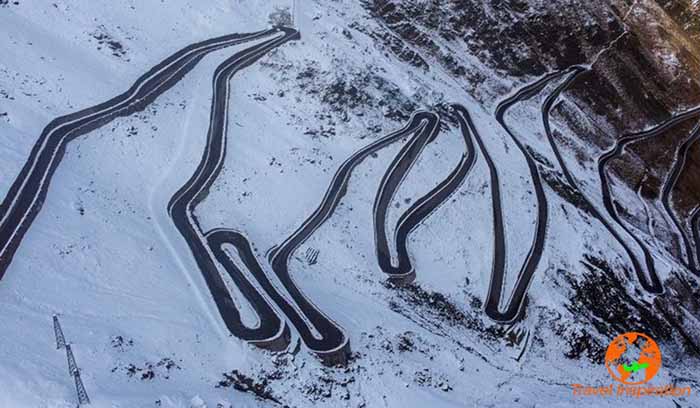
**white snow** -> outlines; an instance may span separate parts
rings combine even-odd
[[[94,407],[240,407],[275,406],[245,393],[215,386],[226,371],[281,373],[282,379],[270,381],[273,394],[289,406],[446,407],[483,406],[579,406],[568,384],[610,381],[605,367],[563,357],[567,342],[541,326],[550,321],[568,324],[567,293],[555,284],[559,269],[578,277],[582,252],[603,253],[616,267],[627,263],[611,236],[548,188],[550,220],[547,249],[530,289],[528,318],[520,325],[539,337],[521,361],[515,362],[513,348],[475,329],[442,321],[431,305],[411,305],[406,292],[386,288],[375,258],[371,212],[379,180],[402,143],[392,145],[358,167],[336,213],[296,252],[289,269],[304,292],[348,333],[356,358],[347,369],[327,369],[304,349],[281,368],[270,355],[229,335],[186,245],[164,210],[172,194],[189,178],[200,159],[208,126],[212,72],[223,59],[250,43],[211,53],[184,79],[141,113],[117,120],[71,143],[50,187],[48,197],[0,285],[0,407],[74,407],[76,402],[73,382],[67,371],[65,352],[56,350],[51,317],[57,312]],[[284,46],[233,78],[227,155],[223,171],[197,212],[205,229],[223,226],[245,232],[260,255],[281,242],[317,207],[337,167],[356,150],[404,124],[384,117],[381,109],[350,111],[346,122],[317,96],[300,89],[297,75],[310,66],[342,78],[368,69],[425,110],[442,100],[467,104],[499,169],[508,237],[508,267],[514,274],[528,252],[536,210],[525,160],[492,115],[441,72],[418,73],[388,54],[364,34],[347,26],[353,21],[377,29],[358,2],[297,2],[302,40]],[[5,194],[44,126],[53,118],[106,100],[128,88],[138,76],[169,54],[193,42],[232,32],[252,32],[266,27],[269,12],[286,1],[234,0],[103,1],[77,0],[67,3],[36,0],[0,10],[0,88],[15,99],[0,97],[0,147],[0,194]],[[421,289],[443,293],[462,313],[487,327],[495,327],[472,300],[483,300],[489,285],[493,243],[487,168],[481,156],[456,194],[412,233],[408,243]],[[465,148],[457,128],[442,133],[425,151],[395,198],[401,207],[390,210],[390,234],[407,197],[416,200],[449,173]],[[541,128],[538,99],[508,114],[518,137],[555,164]],[[569,164],[589,195],[599,197],[594,169],[571,160]],[[116,57],[89,34],[103,29],[124,45],[125,55]],[[149,363],[157,367],[152,381],[126,375],[130,363],[141,369]],[[315,137],[304,132],[333,121],[336,135]],[[302,256],[308,247],[320,250],[317,264],[308,265]],[[234,289],[234,296],[251,324],[255,317]],[[488,72],[491,90],[504,85],[503,80]],[[405,336],[415,343],[412,352],[397,347]],[[133,345],[113,346],[116,336],[133,340]],[[319,398],[329,386],[326,377],[336,381],[330,397]],[[671,381],[671,369],[662,368],[659,382]],[[375,101],[382,97],[375,85],[365,85]],[[506,276],[505,295],[511,292],[516,276]],[[180,368],[156,366],[167,357]],[[311,81],[331,81],[332,75],[320,74]],[[636,406],[653,406],[653,402],[635,401]],[[674,375],[691,375],[682,367]]]

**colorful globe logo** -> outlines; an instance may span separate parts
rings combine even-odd
[[[634,332],[628,332],[618,336],[610,343],[605,356],[605,363],[609,372],[614,379],[626,385],[637,385],[646,383],[652,379],[658,372],[661,366],[661,353],[659,348],[655,341],[645,334]]]

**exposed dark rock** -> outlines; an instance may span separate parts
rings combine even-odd
[[[228,373],[223,373],[224,380],[219,381],[215,388],[223,388],[232,387],[239,391],[254,394],[257,398],[281,404],[280,400],[274,396],[267,386],[269,386],[269,382],[267,378],[257,380],[242,373],[235,369]]]
[[[607,261],[587,254],[582,264],[586,269],[583,279],[578,281],[566,275],[574,292],[568,308],[574,314],[588,320],[595,329],[602,335],[610,339],[621,333],[632,331],[638,331],[646,333],[658,340],[669,339],[673,331],[672,327],[654,309],[653,305],[630,295],[629,289],[624,286],[618,274]]]

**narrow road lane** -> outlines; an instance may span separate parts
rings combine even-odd
[[[289,316],[306,345],[324,361],[328,364],[336,364],[346,358],[349,351],[349,340],[340,327],[323,314],[301,293],[288,270],[290,256],[326,221],[331,217],[341,199],[345,195],[352,172],[362,161],[375,152],[411,134],[419,131],[435,120],[435,115],[428,112],[418,112],[413,114],[411,120],[405,127],[374,142],[356,152],[342,164],[336,172],[319,206],[285,241],[269,254],[269,259],[273,270],[284,287],[296,304],[300,306],[305,318]],[[314,330],[322,335],[320,339],[313,335]],[[307,326],[306,320],[312,324],[313,328]]]
[[[672,207],[671,200],[671,195],[676,186],[682,172],[686,165],[688,153],[693,144],[700,138],[700,123],[697,123],[687,138],[681,144],[676,151],[671,169],[662,187],[661,200],[667,216],[672,222],[680,239],[680,253],[682,261],[689,270],[695,274],[700,276],[700,271],[694,257],[691,241],[684,227]]]
[[[566,80],[562,82],[546,100],[542,108],[542,113],[545,132],[551,148],[554,153],[560,168],[568,184],[581,195],[581,197],[585,202],[592,216],[598,220],[615,239],[624,250],[631,262],[636,275],[640,282],[646,282],[647,280],[645,273],[636,255],[618,232],[598,210],[580,188],[568,168],[560,152],[551,130],[550,119],[550,114],[554,104],[564,91],[570,87],[582,74],[590,71],[581,67],[574,67],[569,71],[571,72]],[[646,262],[646,266],[649,276],[656,276],[655,266],[653,260],[644,253]],[[641,247],[643,253],[645,248]]]
[[[499,312],[499,305],[505,272],[505,268],[493,273],[486,305],[487,314],[495,320],[507,322],[516,320],[529,285],[541,259],[545,243],[548,218],[548,204],[537,165],[531,154],[521,141],[517,138],[505,121],[505,113],[516,104],[534,97],[538,94],[553,80],[561,76],[564,72],[556,72],[547,75],[534,82],[525,86],[499,104],[496,109],[495,114],[496,119],[518,148],[526,161],[535,194],[537,212],[535,230],[529,251],[516,279],[516,285],[504,312]],[[504,255],[505,257],[505,238],[502,238]],[[502,224],[500,220],[501,234],[503,233]]]
[[[188,46],[168,57],[139,78],[135,82],[127,91],[103,103],[53,120],[45,127],[18,176],[17,176],[0,206],[0,280],[3,277],[24,236],[39,212],[45,199],[53,176],[64,155],[67,144],[72,140],[105,125],[118,117],[127,116],[144,109],[160,95],[172,87],[190,71],[194,68],[205,55],[216,50],[269,36],[278,30],[274,29],[250,34],[233,34],[208,40]]]
[[[412,204],[407,211],[402,214],[398,221],[394,239],[396,245],[398,257],[398,265],[394,267],[388,249],[388,245],[385,234],[375,228],[375,239],[379,264],[381,269],[390,276],[390,280],[396,281],[399,276],[399,284],[407,284],[415,278],[415,270],[410,260],[407,247],[408,237],[417,226],[431,215],[437,208],[448,200],[462,184],[471,170],[476,160],[476,154],[471,137],[471,133],[459,110],[462,106],[454,105],[450,108],[454,112],[460,127],[460,131],[464,140],[466,151],[462,155],[458,164],[451,172],[448,177],[443,180],[428,193]],[[382,225],[381,219],[377,219],[375,212],[375,225]],[[382,195],[380,190],[376,196],[378,201]],[[385,179],[389,179],[391,175],[385,175]],[[376,209],[379,202],[375,201]]]
[[[396,192],[426,146],[435,139],[440,129],[440,118],[435,115],[430,117],[428,123],[409,140],[395,157],[381,180],[375,199],[373,210],[374,234],[378,262],[381,269],[389,275],[389,280],[397,284],[409,284],[415,279],[415,273],[407,253],[405,240],[401,243],[397,242],[399,264],[398,268],[392,265],[392,259],[386,234],[388,209]]]
[[[221,255],[220,245],[215,245],[216,253],[210,248],[209,241],[219,244],[215,239],[221,235],[215,235],[208,240],[201,228],[194,212],[195,207],[208,195],[209,189],[221,170],[226,153],[231,78],[238,72],[254,63],[270,51],[291,40],[299,37],[299,33],[291,29],[280,28],[269,34],[275,34],[273,38],[239,52],[226,60],[216,69],[213,80],[213,91],[209,130],[207,136],[207,142],[203,156],[194,174],[175,194],[168,205],[168,212],[175,225],[189,246],[209,289],[221,316],[229,331],[237,337],[262,347],[277,350],[286,349],[289,339],[289,331],[284,320],[280,319],[269,303],[254,287],[244,274],[231,262]],[[260,323],[257,327],[247,327],[242,321],[239,310],[223,280],[216,265],[217,258],[226,271],[258,315]],[[253,273],[256,278],[260,276]]]
[[[646,263],[648,267],[648,278],[646,275],[638,277],[643,288],[650,293],[659,294],[663,293],[663,286],[653,267],[649,268],[650,265],[654,265],[654,260],[649,250],[641,239],[633,233],[621,219],[618,213],[612,197],[606,166],[613,159],[619,156],[628,144],[639,141],[659,135],[670,129],[683,121],[700,116],[700,108],[695,108],[674,116],[661,124],[648,130],[624,135],[617,140],[613,146],[598,159],[598,171],[601,184],[602,199],[608,213],[613,219],[635,242],[639,248],[643,251]]]

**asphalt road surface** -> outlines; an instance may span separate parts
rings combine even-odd
[[[75,138],[86,134],[107,124],[116,118],[129,115],[143,110],[159,96],[173,86],[192,69],[206,54],[219,49],[261,38],[277,30],[267,30],[250,34],[233,34],[208,40],[188,46],[168,57],[139,78],[135,82],[127,91],[103,103],[53,120],[46,126],[32,150],[25,164],[11,186],[0,207],[0,279],[4,276],[24,236],[39,212],[45,199],[53,174],[60,163],[68,143]]]
[[[616,140],[615,144],[598,159],[598,171],[601,183],[602,199],[607,211],[613,219],[635,242],[639,248],[643,251],[646,263],[649,268],[648,278],[646,275],[639,275],[638,278],[643,288],[651,293],[659,294],[663,293],[663,286],[653,268],[654,262],[652,255],[641,239],[634,234],[632,232],[620,218],[613,200],[609,183],[606,167],[609,162],[620,155],[628,144],[657,136],[662,134],[681,122],[689,119],[698,117],[700,114],[700,108],[696,108],[674,116],[663,123],[651,129],[625,135]]]
[[[290,337],[286,322],[279,317],[265,297],[256,289],[243,272],[227,257],[222,256],[220,240],[228,236],[224,234],[213,234],[207,239],[206,234],[201,228],[193,210],[207,195],[209,189],[221,170],[226,153],[226,147],[230,98],[230,80],[238,72],[254,63],[270,51],[299,36],[296,30],[280,28],[267,34],[272,38],[236,53],[217,67],[213,79],[213,91],[209,130],[207,136],[207,143],[201,160],[194,174],[175,194],[168,205],[168,212],[175,225],[187,243],[199,267],[224,322],[231,333],[237,337],[262,347],[277,350],[286,348]],[[260,322],[256,327],[247,327],[242,321],[238,307],[217,268],[217,259],[226,271],[257,314]],[[247,267],[252,264],[248,258],[242,257]],[[216,251],[209,247],[210,240],[215,244]],[[238,247],[245,255],[245,248]],[[261,275],[253,273],[255,279]]]
[[[677,149],[671,169],[667,177],[664,182],[661,195],[661,200],[667,216],[672,222],[677,232],[681,239],[681,256],[685,259],[684,263],[687,268],[696,275],[700,275],[700,271],[693,255],[693,250],[691,241],[684,227],[672,208],[671,201],[671,193],[675,188],[682,172],[686,165],[689,151],[692,146],[700,137],[700,123],[697,123],[690,134],[681,144]]]
[[[375,200],[373,209],[374,233],[378,262],[381,269],[388,274],[390,281],[399,284],[409,284],[415,279],[415,272],[411,264],[406,248],[406,236],[401,242],[397,241],[398,258],[399,262],[398,268],[392,265],[392,259],[386,234],[387,215],[388,209],[393,200],[394,195],[425,147],[435,139],[440,129],[440,119],[438,115],[429,115],[427,124],[417,131],[414,135],[401,149],[399,154],[395,157],[381,180]]]
[[[492,206],[494,252],[490,283],[484,307],[487,316],[498,322],[512,323],[522,316],[528,289],[542,257],[547,233],[548,205],[539,168],[527,146],[520,141],[506,123],[505,116],[510,107],[539,95],[551,82],[565,77],[540,107],[546,136],[568,185],[581,196],[592,216],[601,222],[626,252],[644,289],[655,294],[663,292],[651,254],[642,241],[621,220],[611,193],[606,167],[609,161],[619,156],[628,144],[659,135],[682,121],[700,118],[700,107],[681,113],[652,129],[623,136],[598,159],[598,166],[604,206],[612,219],[643,252],[647,269],[646,274],[627,242],[581,191],[564,160],[551,129],[550,114],[560,95],[590,68],[576,67],[546,75],[503,100],[496,108],[495,117],[526,160],[536,199],[536,222],[529,251],[517,274],[513,290],[507,301],[503,302],[507,252],[498,169],[467,109],[459,104],[450,106],[450,113],[455,116],[465,143],[465,150],[458,164],[443,181],[412,204],[398,219],[393,242],[396,246],[397,262],[392,259],[387,232],[387,213],[397,191],[426,146],[437,138],[442,120],[435,112],[416,111],[404,127],[363,147],[342,163],[334,175],[318,207],[299,227],[269,253],[267,266],[261,263],[251,243],[243,233],[226,227],[204,232],[195,214],[195,207],[204,200],[221,170],[227,153],[228,121],[231,101],[230,86],[235,74],[252,65],[272,50],[300,37],[299,32],[291,28],[278,27],[250,34],[233,34],[193,44],[171,55],[136,80],[129,90],[101,104],[53,120],[46,126],[0,206],[0,279],[4,276],[25,234],[41,208],[52,178],[70,141],[101,127],[117,118],[141,111],[185,76],[209,52],[255,40],[254,45],[234,54],[217,67],[212,80],[213,93],[207,142],[199,164],[194,173],[174,195],[167,207],[171,219],[190,249],[225,325],[232,334],[259,347],[277,351],[289,348],[293,328],[308,349],[328,365],[346,364],[350,354],[350,341],[343,329],[315,305],[299,288],[289,271],[289,261],[294,252],[322,225],[331,217],[346,192],[353,171],[361,162],[381,149],[403,139],[409,138],[385,172],[375,197],[373,212],[374,234],[378,264],[390,281],[400,284],[410,284],[417,275],[406,246],[409,235],[460,187],[472,169],[480,151],[488,168]],[[700,274],[700,206],[690,214],[691,240],[671,206],[670,197],[686,164],[689,150],[700,137],[700,123],[678,148],[671,170],[664,184],[661,200],[667,213],[682,236],[686,264],[695,274]],[[234,299],[226,275],[257,316],[255,324],[245,324],[241,315],[241,299]]]
[[[427,218],[455,192],[462,184],[471,170],[476,160],[476,155],[470,132],[459,111],[463,107],[454,104],[450,109],[459,123],[466,150],[462,155],[458,164],[449,175],[428,193],[413,203],[399,218],[394,236],[398,257],[398,265],[394,267],[389,251],[385,232],[386,212],[391,194],[386,194],[387,188],[393,177],[404,179],[406,172],[399,177],[395,176],[403,167],[407,173],[409,166],[394,162],[385,175],[375,201],[375,240],[377,247],[377,255],[380,268],[389,275],[389,279],[400,284],[410,283],[415,277],[415,270],[411,262],[407,247],[407,238],[417,226]],[[404,157],[404,160],[415,161],[415,150],[423,150],[407,144],[397,159]],[[439,125],[429,125],[426,131],[431,132],[437,132]],[[428,143],[433,139],[429,137],[424,140]],[[378,214],[377,209],[383,208],[382,212]],[[377,215],[383,213],[383,217]]]
[[[455,105],[454,109],[460,116],[460,123],[464,123],[474,138],[487,166],[489,173],[490,194],[492,203],[493,257],[491,277],[484,307],[485,314],[494,321],[508,323],[518,320],[522,315],[523,307],[527,292],[536,268],[528,269],[523,268],[517,276],[513,291],[504,309],[500,307],[506,273],[506,238],[503,217],[502,200],[498,170],[486,146],[467,109],[460,105]]]
[[[692,233],[693,238],[696,257],[696,265],[700,265],[700,207],[696,207],[696,209],[691,213],[689,222]]]
[[[505,310],[501,312],[499,306],[503,284],[503,278],[504,272],[493,273],[485,309],[492,319],[505,322],[509,322],[517,319],[522,309],[522,304],[528,288],[541,259],[545,243],[548,218],[548,205],[537,164],[528,150],[514,134],[506,123],[504,116],[509,109],[516,104],[532,98],[541,92],[549,83],[553,79],[561,75],[560,71],[547,75],[532,83],[525,86],[498,104],[495,113],[496,119],[504,130],[508,133],[512,140],[516,145],[526,161],[535,192],[537,212],[535,230],[529,251],[516,279],[516,284]]]
[[[290,317],[305,344],[325,361],[332,363],[341,358],[349,352],[349,340],[340,327],[318,310],[299,290],[288,270],[289,259],[296,249],[306,241],[325,221],[329,219],[345,194],[352,172],[356,166],[373,153],[427,126],[430,122],[435,120],[435,114],[427,112],[415,112],[406,127],[381,138],[356,152],[342,164],[336,172],[319,206],[282,244],[278,246],[268,255],[273,271],[296,303],[302,307],[302,311],[306,318],[303,322],[299,317]],[[321,334],[321,338],[316,337],[308,326],[307,321],[312,325],[316,332]]]
[[[553,105],[563,92],[585,73],[590,69],[579,67],[573,67],[569,72],[568,76],[548,97],[543,105],[542,110],[545,132],[551,148],[554,153],[560,168],[569,186],[579,193],[581,198],[585,203],[586,207],[592,216],[598,220],[615,239],[625,251],[640,282],[646,282],[645,273],[636,255],[627,243],[618,232],[598,210],[579,187],[577,182],[571,174],[560,152],[557,144],[551,130],[550,119],[550,115]],[[654,261],[645,253],[646,266],[650,276],[656,276]]]

